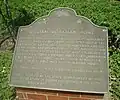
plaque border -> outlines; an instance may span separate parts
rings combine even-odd
[[[110,92],[109,91],[109,61],[108,56],[109,58],[108,49],[108,27],[102,26],[97,25],[93,23],[90,19],[84,16],[78,15],[74,9],[67,7],[57,7],[59,8],[55,8],[49,11],[48,15],[42,16],[33,21],[31,24],[24,26],[20,26],[17,33],[18,33],[17,36],[16,43],[13,54],[12,58],[11,69],[10,67],[9,81],[9,85],[13,87],[15,87],[28,88],[35,89],[50,90],[60,91],[71,92],[76,92],[91,93],[95,93],[102,94]],[[12,72],[13,66],[15,64],[13,64],[15,56],[18,43],[20,31],[22,31],[23,28],[27,28],[34,24],[36,22],[41,19],[48,18],[52,13],[53,12],[57,11],[58,10],[65,10],[65,9],[73,12],[76,18],[77,17],[82,18],[87,20],[88,21],[95,27],[100,28],[106,31],[106,34],[105,32],[107,39],[107,49],[106,47],[107,51],[106,49],[107,53],[107,56],[106,54],[107,58],[107,64],[106,62],[107,66],[106,64],[108,71],[107,69],[108,79],[108,88],[107,86],[108,91],[104,92],[89,91],[85,91],[77,90],[64,89],[50,88],[38,87],[34,87],[30,86],[30,88],[29,86],[15,85],[10,83],[11,81]]]

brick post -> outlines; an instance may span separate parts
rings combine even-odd
[[[16,88],[16,99],[19,100],[106,100],[108,99],[104,99],[104,94],[99,94],[83,93],[67,92],[58,91],[46,90],[35,89],[25,88]]]

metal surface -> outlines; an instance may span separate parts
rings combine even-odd
[[[19,29],[16,46],[14,54],[10,80],[10,84],[13,86],[22,87],[35,88],[42,89],[59,90],[66,91],[83,92],[100,93],[104,93],[108,91],[108,79],[107,56],[107,40],[108,36],[107,28],[97,26],[93,24],[90,20],[86,18],[81,16],[77,16],[74,10],[67,8],[58,8],[51,11],[49,15],[38,19],[30,25],[21,27]]]

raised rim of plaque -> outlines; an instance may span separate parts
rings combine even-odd
[[[19,34],[23,27],[24,28],[28,28],[32,25],[39,20],[43,19],[41,20],[43,20],[51,16],[53,12],[54,13],[56,11],[65,11],[65,10],[70,12],[70,14],[74,15],[76,17],[82,18],[87,20],[88,21],[93,25],[96,27],[103,29],[103,30],[107,36],[107,56],[106,54],[107,58],[107,68],[110,68],[108,67],[109,65],[108,60],[109,62],[108,57],[108,28],[104,26],[99,26],[93,23],[91,20],[84,16],[78,15],[77,14],[75,10],[71,8],[67,7],[57,7],[59,8],[55,8],[51,10],[48,14],[48,15],[43,16],[39,18],[38,18],[30,24],[25,26],[20,26],[18,30],[17,40],[18,38],[19,40]],[[64,89],[50,88],[38,87],[34,87],[30,86],[29,88],[29,86],[15,85],[10,83],[11,79],[11,77],[13,66],[14,57],[16,52],[16,46],[15,47],[13,55],[11,67],[9,77],[9,85],[11,86],[25,88],[41,89],[50,90],[63,91],[72,92],[76,92],[91,93],[97,93],[102,94],[110,92],[109,91],[109,84],[108,87],[108,91],[104,92],[89,91],[72,90]],[[109,70],[107,71],[108,73],[108,84],[109,82]],[[16,40],[16,45],[18,44]],[[67,16],[66,14],[65,16]]]

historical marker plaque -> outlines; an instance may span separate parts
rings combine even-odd
[[[13,59],[10,84],[14,86],[21,87],[25,87],[42,89],[59,90],[67,91],[82,92],[100,93],[104,93],[108,91],[108,79],[107,56],[107,39],[108,37],[107,28],[97,26],[93,24],[90,20],[86,18],[81,16],[77,16],[74,10],[67,8],[58,8],[53,10],[52,10],[48,16],[40,18],[30,25],[20,27],[19,29],[16,46]]]

